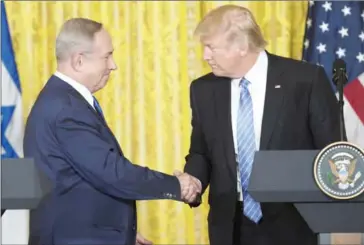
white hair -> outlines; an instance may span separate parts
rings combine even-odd
[[[101,23],[89,19],[83,18],[74,18],[65,22],[62,27],[56,39],[56,57],[57,61],[62,61],[69,58],[73,53],[78,52],[87,52],[91,50],[94,39],[95,33],[99,32],[103,27]]]

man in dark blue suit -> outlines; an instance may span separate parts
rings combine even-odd
[[[37,166],[47,175],[53,184],[53,190],[42,202],[32,215],[30,237],[30,243],[46,245],[57,244],[103,245],[108,244],[151,244],[137,233],[135,200],[170,199],[186,202],[192,202],[201,190],[201,183],[195,178],[185,173],[176,172],[174,176],[151,170],[131,163],[124,155],[118,143],[106,122],[99,104],[92,94],[106,86],[111,71],[117,69],[112,56],[113,48],[110,36],[100,23],[88,19],[76,18],[68,21],[64,24],[56,40],[57,71],[49,80],[40,93],[31,111],[26,124],[24,143],[24,156],[34,158]]]

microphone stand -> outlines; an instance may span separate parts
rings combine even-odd
[[[339,71],[336,71],[336,73],[333,78],[334,82],[336,85],[339,96],[338,105],[339,103],[339,121],[340,133],[340,137],[341,141],[344,141],[345,124],[344,119],[344,112],[343,108],[344,104],[343,93],[345,83],[346,85],[347,79],[344,69],[340,69]]]

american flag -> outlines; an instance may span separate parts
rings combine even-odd
[[[303,60],[322,66],[326,72],[331,82],[332,74],[332,67],[334,60],[338,58],[342,59],[346,62],[348,82],[344,89],[344,116],[346,131],[348,140],[364,149],[364,2],[356,1],[328,1],[324,2],[310,1],[306,23],[303,52]],[[332,83],[335,93],[336,87]]]

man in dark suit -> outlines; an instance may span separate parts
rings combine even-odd
[[[88,19],[76,18],[68,21],[64,24],[56,40],[57,71],[49,80],[40,93],[31,111],[26,124],[24,143],[25,157],[34,158],[36,164],[49,178],[53,185],[53,190],[42,202],[32,216],[31,225],[30,243],[46,245],[59,244],[99,245],[116,244],[120,245],[141,244],[151,244],[137,232],[135,200],[168,199],[187,202],[191,202],[201,190],[201,185],[197,179],[185,173],[175,173],[176,177],[133,164],[124,156],[118,143],[106,122],[100,106],[92,94],[105,86],[111,72],[117,68],[112,57],[113,49],[110,36],[100,23]]]
[[[277,150],[320,149],[333,142],[340,140],[338,118],[339,112],[337,102],[324,71],[321,67],[271,54],[264,50],[266,43],[254,18],[249,10],[239,6],[225,5],[210,12],[199,24],[195,32],[202,42],[204,49],[204,57],[213,71],[193,81],[190,88],[190,96],[192,112],[192,130],[190,150],[186,158],[185,171],[201,180],[203,193],[210,186],[208,201],[210,208],[208,216],[209,237],[211,245],[317,245],[317,238],[294,207],[286,203],[269,203],[261,204],[254,200],[247,191],[255,150]],[[192,206],[199,206],[196,201]]]

